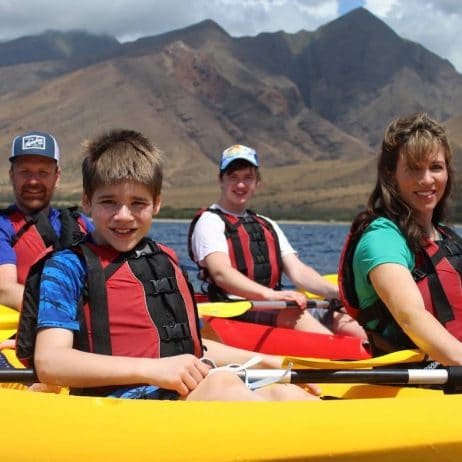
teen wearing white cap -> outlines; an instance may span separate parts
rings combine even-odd
[[[338,288],[324,279],[317,271],[302,262],[277,223],[266,217],[254,213],[247,208],[261,181],[258,155],[254,149],[241,145],[235,145],[226,149],[221,156],[219,178],[221,193],[218,201],[198,213],[191,224],[189,236],[189,249],[191,258],[197,263],[208,284],[208,294],[214,301],[232,294],[252,300],[272,300],[295,301],[301,309],[258,312],[248,312],[239,318],[246,321],[313,332],[365,336],[363,329],[345,313],[329,310],[306,310],[306,298],[303,293],[293,290],[282,290],[280,282],[283,272],[296,286],[330,299],[338,299]]]

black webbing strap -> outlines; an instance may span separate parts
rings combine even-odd
[[[132,263],[134,273],[143,283],[148,302],[148,309],[151,317],[157,327],[161,343],[161,356],[176,354],[192,351],[191,331],[184,301],[179,289],[174,266],[168,254],[161,250],[155,242],[148,242],[144,247],[140,246],[136,253],[138,257]],[[158,309],[161,305],[165,309]],[[146,258],[138,258],[142,256]]]
[[[80,241],[81,241],[85,234],[81,230],[78,220],[79,214],[76,207],[61,209],[60,211],[61,231],[59,239],[60,244],[60,248],[66,248],[70,246],[75,245]]]
[[[156,245],[152,250],[151,255],[146,260],[147,266],[150,270],[152,275],[145,292],[158,300],[166,309],[162,317],[157,309],[155,313],[149,308],[151,316],[155,319],[162,320],[158,325],[159,334],[162,342],[180,341],[191,337],[188,320],[184,311],[178,309],[177,304],[181,301],[178,296],[179,290],[173,267],[167,255],[162,252]],[[174,347],[183,350],[183,346],[178,344]]]
[[[279,269],[279,279],[277,285],[274,289],[279,290],[282,288],[282,276],[283,270],[282,255],[278,236],[274,228],[270,222],[259,215],[259,219],[268,230],[271,234],[275,243],[276,251],[277,264]],[[249,214],[256,216],[254,212],[248,209]]]
[[[34,224],[36,224],[31,220],[26,220],[26,222],[19,230],[15,235],[13,235],[10,241],[11,246],[14,247],[19,240],[26,231]]]
[[[41,211],[29,216],[25,216],[25,223],[19,230],[11,239],[11,246],[14,247],[19,240],[28,230],[31,226],[35,225],[39,234],[42,238],[46,247],[53,246],[54,249],[59,242],[58,237],[51,224],[48,217],[43,211]]]
[[[428,283],[437,319],[443,324],[444,324],[455,319],[453,311],[437,275],[436,272],[434,272],[428,275]]]
[[[52,246],[53,248],[58,249],[60,245],[58,236],[52,226],[48,217],[44,211],[41,211],[25,219],[27,220],[34,220],[34,223],[38,231],[44,242],[46,247]]]
[[[237,267],[236,269],[240,272],[248,276],[248,271],[241,242],[239,237],[238,228],[242,221],[241,218],[235,225],[229,222],[229,221],[223,214],[221,216],[225,223],[225,236],[231,240],[236,262]]]
[[[436,267],[443,258],[447,258],[453,255],[460,255],[461,247],[455,242],[450,241],[446,242],[442,241],[439,246],[439,250],[431,257],[424,251],[420,254],[423,256],[424,262],[420,267],[416,267],[412,272],[413,278],[417,282],[426,277],[428,282],[429,292],[430,292],[436,317],[440,323],[444,324],[455,319],[453,311],[437,273]]]
[[[269,287],[271,280],[271,267],[269,259],[269,252],[267,243],[264,236],[264,232],[261,225],[253,218],[248,219],[247,217],[243,219],[243,225],[250,239],[250,251],[253,257],[253,269],[254,279],[263,285]]]
[[[87,265],[87,282],[90,311],[90,317],[93,348],[93,352],[101,354],[112,355],[112,350],[109,327],[109,321],[105,275],[99,259],[89,247],[85,245],[80,245]]]

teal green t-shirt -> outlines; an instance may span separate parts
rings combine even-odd
[[[412,271],[415,265],[415,259],[414,254],[408,246],[405,238],[395,223],[388,219],[381,217],[370,223],[361,237],[355,250],[353,258],[353,270],[355,283],[355,287],[359,302],[359,307],[362,308],[369,306],[377,301],[378,297],[375,290],[369,280],[369,272],[374,268],[382,264],[389,263],[399,264],[407,268]]]

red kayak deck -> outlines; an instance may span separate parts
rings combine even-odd
[[[335,359],[346,359],[357,360],[371,357],[366,344],[361,338],[303,332],[290,329],[273,327],[257,324],[242,322],[226,318],[206,318],[210,325],[219,336],[225,344],[236,347],[258,352],[277,355]]]

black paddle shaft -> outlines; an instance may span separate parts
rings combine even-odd
[[[277,370],[249,369],[238,373],[241,378],[251,382],[260,380],[271,377],[280,382],[284,383],[353,383],[411,385],[444,385],[446,392],[450,392],[454,393],[462,391],[462,366],[453,366],[439,369],[387,369],[383,368],[369,369],[325,369],[321,370],[301,369],[294,369],[289,371]]]
[[[354,383],[412,385],[444,385],[445,393],[462,393],[462,366],[451,366],[439,369],[349,369],[336,369],[314,370],[308,369],[296,369],[288,371],[281,369],[249,369],[237,372],[242,379],[251,382],[271,377],[280,382],[299,383]],[[37,375],[33,369],[0,369],[0,383],[29,383],[38,381]]]
[[[9,368],[7,369],[0,369],[0,383],[30,383],[39,381],[33,369],[19,369]]]

